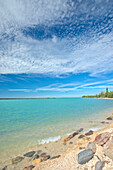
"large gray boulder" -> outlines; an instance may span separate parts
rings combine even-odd
[[[78,155],[78,163],[80,164],[84,164],[92,159],[94,155],[94,151],[93,153],[92,149],[87,149],[83,151],[81,151]]]

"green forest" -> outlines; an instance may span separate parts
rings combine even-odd
[[[110,91],[109,93],[108,88],[106,88],[106,92],[102,91],[101,93],[94,95],[82,96],[82,98],[113,98],[113,91]]]

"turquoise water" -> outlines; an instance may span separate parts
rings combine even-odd
[[[20,152],[21,151],[32,146],[45,141],[53,140],[57,138],[73,131],[83,126],[86,127],[95,126],[88,122],[94,120],[100,120],[113,111],[113,100],[97,99],[93,99],[71,98],[60,98],[58,99],[27,99],[5,100],[0,100],[0,152],[3,159],[3,155],[13,154],[13,152],[18,152],[18,147]]]

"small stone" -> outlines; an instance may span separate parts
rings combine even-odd
[[[30,151],[32,152],[29,152],[25,154],[23,155],[27,157],[32,157],[35,153],[35,151]]]
[[[43,157],[43,161],[45,161],[49,159],[50,159],[50,155],[47,155]]]
[[[69,142],[69,144],[73,144],[73,142]]]
[[[105,162],[103,161],[98,161],[95,166],[95,170],[102,170],[102,169],[104,166]]]
[[[17,157],[12,159],[12,164],[16,164],[20,162],[25,158],[20,156],[19,156]]]
[[[39,155],[37,154],[33,156],[33,160],[39,158]]]
[[[31,170],[36,166],[31,165],[26,167],[22,170]]]
[[[85,149],[85,147],[79,147],[80,150]]]
[[[93,133],[93,131],[91,130],[88,132],[84,134],[87,136],[94,134]]]
[[[96,137],[94,142],[99,145],[102,146],[108,141],[110,137],[110,133],[109,132],[105,132],[105,133],[100,134],[97,136]]]
[[[108,117],[107,120],[113,120],[113,118],[112,117]]]
[[[58,156],[54,156],[50,159],[55,159],[60,157],[62,155],[56,155]]]
[[[78,155],[78,163],[80,164],[84,164],[93,158],[94,154],[94,153],[91,149],[87,149],[83,151],[81,151]]]
[[[6,166],[1,170],[6,170],[7,168],[7,166]]]
[[[46,153],[43,153],[39,155],[42,157],[45,157],[46,155]]]
[[[92,150],[95,154],[96,150],[96,146],[95,143],[91,142],[90,141],[87,147],[88,149],[92,149]]]
[[[42,162],[42,159],[38,158],[38,159],[33,160],[32,164],[35,165],[40,164],[38,163]]]
[[[86,136],[82,134],[77,138],[82,138]]]

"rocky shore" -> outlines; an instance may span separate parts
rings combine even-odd
[[[113,113],[112,115],[106,118],[106,120],[104,120],[100,123],[108,126],[98,131],[89,130],[88,132],[84,132],[82,127],[79,129],[71,134],[67,136],[62,137],[61,139],[55,142],[52,142],[38,146],[33,150],[18,156],[17,156],[11,159],[9,163],[5,163],[4,167],[0,168],[3,170],[33,170],[31,169],[38,170],[70,170],[68,169],[75,170],[106,170],[110,169],[111,170],[113,169]]]

